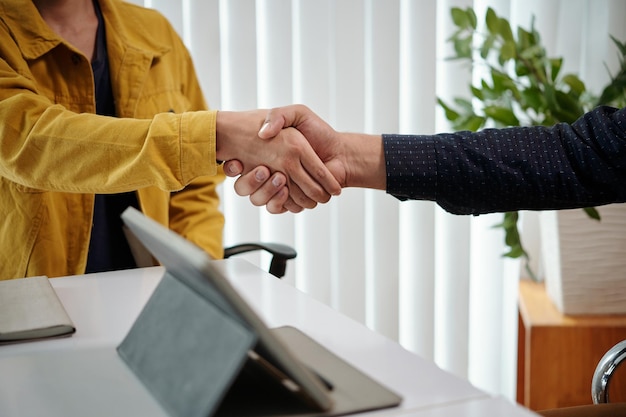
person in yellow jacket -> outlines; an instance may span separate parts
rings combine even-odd
[[[189,53],[167,20],[157,11],[114,0],[0,0],[0,280],[37,275],[54,277],[133,267],[118,215],[128,204],[138,206],[145,214],[199,245],[215,258],[222,258],[223,217],[216,188],[225,178],[217,160],[240,159],[251,168],[264,163],[286,173],[301,205],[313,205],[341,189],[305,140],[295,130],[267,147],[255,136],[264,119],[265,111],[221,112],[207,110]],[[300,156],[299,146],[308,155]]]

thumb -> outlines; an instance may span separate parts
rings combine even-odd
[[[269,110],[266,116],[265,121],[258,133],[258,136],[262,139],[270,139],[277,135],[283,128],[290,127],[296,127],[301,120],[302,116],[306,114],[304,106],[298,105],[289,105],[291,106],[280,107]]]
[[[262,139],[270,139],[274,137],[283,129],[284,125],[284,121],[282,117],[274,117],[271,109],[267,115],[264,123],[258,132],[258,136]]]
[[[279,123],[274,121],[266,119],[264,123],[258,132],[258,136],[262,139],[268,139],[272,138],[277,135],[282,128]]]

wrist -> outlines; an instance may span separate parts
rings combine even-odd
[[[222,111],[218,111],[216,115],[215,127],[215,156],[218,161],[223,161],[231,159],[229,145],[231,141],[230,138],[232,134],[231,130],[233,125],[232,121],[233,117],[232,112]]]
[[[381,135],[377,135],[355,134],[347,133],[344,141],[346,150],[345,157],[345,164],[347,173],[346,178],[346,186],[385,190],[386,186],[386,174],[383,144]]]

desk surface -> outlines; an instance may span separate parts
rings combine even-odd
[[[46,415],[141,415],[147,413],[136,410],[132,395],[145,396],[145,393],[131,393],[123,392],[101,393],[97,386],[82,389],[83,393],[67,392],[62,381],[81,379],[80,375],[58,375],[63,360],[79,360],[85,353],[110,355],[126,334],[161,278],[163,268],[152,268],[51,279],[52,283],[78,331],[69,338],[0,346],[0,416],[36,416],[44,410]],[[378,416],[400,415],[422,417],[433,416],[531,416],[535,415],[501,398],[494,398],[474,387],[468,382],[443,371],[434,364],[413,354],[394,342],[378,334],[241,259],[224,260],[229,279],[234,286],[270,327],[290,325],[298,328],[344,359],[401,395],[404,400],[400,407],[369,413]],[[33,358],[50,358],[50,364],[33,370]],[[149,405],[157,408],[146,411],[151,415],[164,415],[155,404]],[[122,400],[115,399],[116,395],[125,396]]]

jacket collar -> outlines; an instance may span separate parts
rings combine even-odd
[[[0,4],[0,9],[9,28],[24,57],[29,60],[39,58],[61,43],[65,43],[45,22],[31,0],[3,0]],[[121,2],[117,0],[98,0],[107,26],[107,39],[118,42],[126,47],[141,51],[148,55],[155,57],[161,56],[168,51],[170,47],[151,40],[145,37],[133,36],[133,32],[126,27],[125,20],[121,18],[120,10]]]
[[[27,59],[34,59],[43,55],[61,43],[62,39],[51,30],[40,15],[32,1],[16,0],[5,0],[0,3],[4,19],[21,51],[23,56]]]
[[[170,46],[154,40],[147,36],[137,36],[137,31],[145,32],[143,28],[129,27],[130,20],[123,17],[122,7],[134,8],[139,6],[128,4],[124,4],[119,0],[98,0],[107,28],[107,44],[112,41],[117,42],[124,46],[124,49],[134,49],[152,57],[159,57],[170,50]]]

